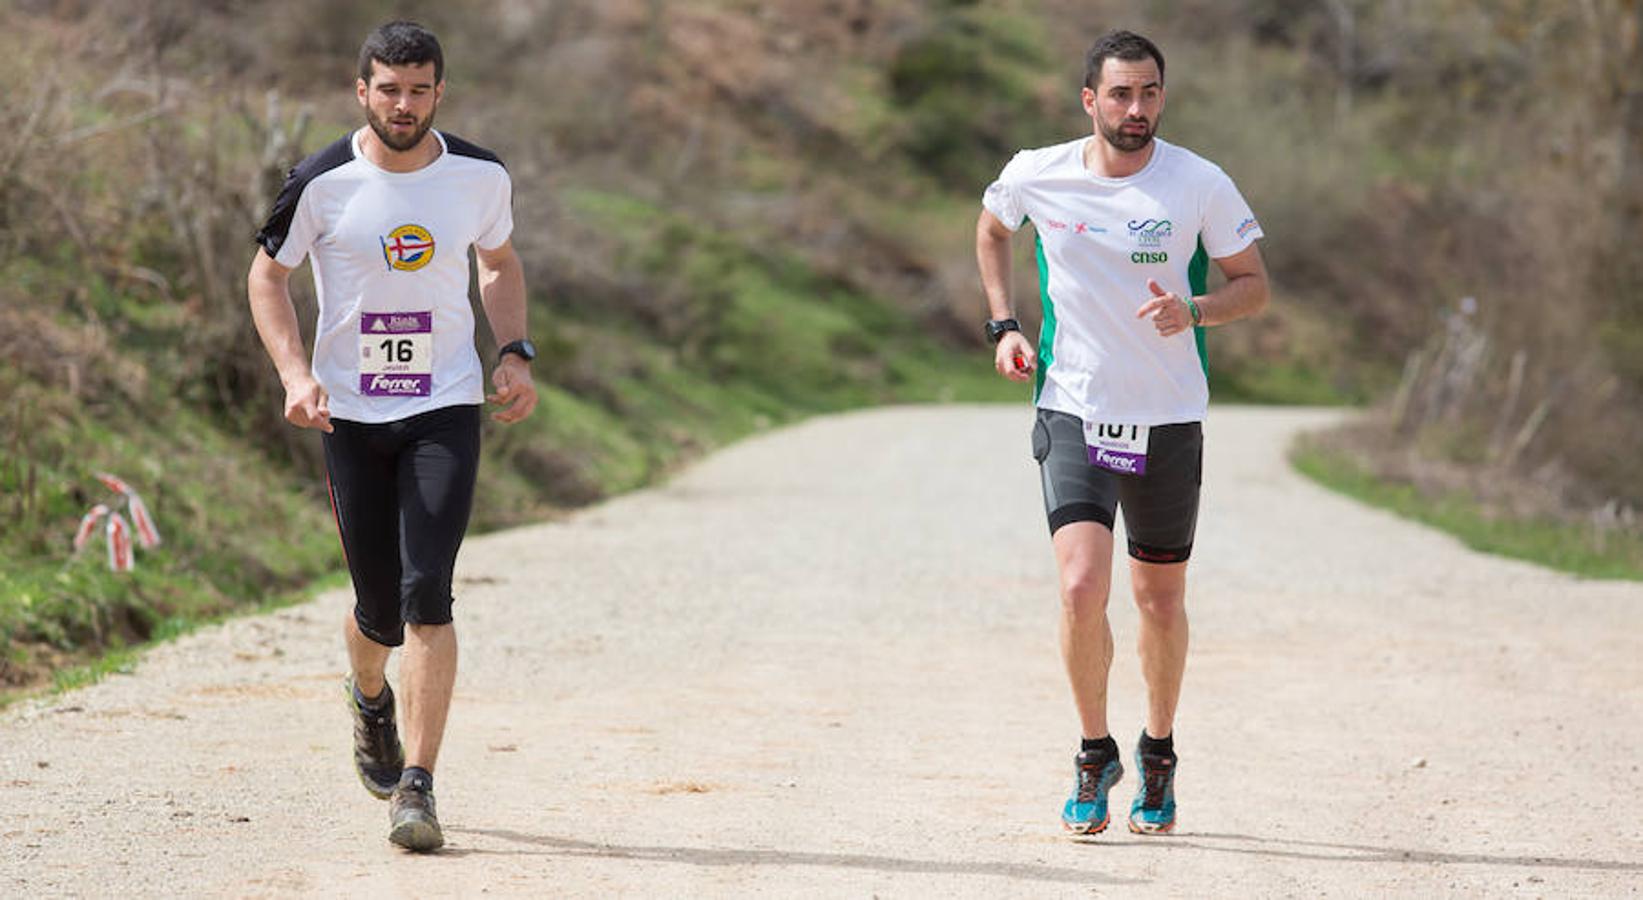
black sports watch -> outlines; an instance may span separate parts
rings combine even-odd
[[[498,354],[498,361],[503,356],[511,353],[516,355],[528,362],[533,361],[537,354],[534,344],[528,339],[521,339],[510,342],[499,349]]]
[[[1006,319],[988,320],[985,324],[986,334],[991,343],[996,345],[1007,331],[1021,331],[1019,322],[1013,318],[1004,318]]]

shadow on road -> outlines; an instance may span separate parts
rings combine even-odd
[[[1576,859],[1547,856],[1514,856],[1448,852],[1365,845],[1254,837],[1249,835],[1206,833],[1180,833],[1168,838],[1148,838],[1126,841],[1090,840],[1086,843],[1113,844],[1175,850],[1192,850],[1262,856],[1309,861],[1371,863],[1403,862],[1448,865],[1492,865],[1599,871],[1626,871],[1643,872],[1643,863],[1588,859]],[[1196,843],[1193,838],[1237,842],[1231,845]]]
[[[769,850],[627,846],[592,842],[542,835],[532,835],[503,829],[455,828],[446,826],[446,834],[468,834],[546,848],[549,855],[578,856],[680,863],[701,866],[808,866],[865,869],[889,873],[908,873],[950,875],[985,875],[1022,881],[1114,885],[1140,885],[1147,881],[1123,878],[1085,870],[1004,862],[950,862],[855,854],[834,854]],[[444,853],[451,855],[485,854],[495,852],[476,848],[448,848]]]

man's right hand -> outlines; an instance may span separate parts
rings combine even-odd
[[[1023,382],[1031,380],[1036,366],[1036,354],[1027,338],[1018,331],[1009,331],[1002,336],[995,349],[995,369],[1002,375],[1011,380]]]
[[[328,395],[311,375],[306,375],[286,385],[285,419],[300,428],[314,428],[330,434],[333,430],[328,405]]]

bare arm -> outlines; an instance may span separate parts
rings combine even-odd
[[[482,305],[499,347],[527,337],[526,322],[526,295],[522,263],[509,241],[489,251],[475,247],[477,263],[479,289]]]
[[[1228,280],[1221,287],[1205,295],[1188,299],[1164,290],[1155,280],[1149,280],[1148,286],[1153,295],[1137,311],[1137,317],[1150,317],[1161,336],[1170,337],[1188,330],[1195,325],[1208,326],[1225,324],[1260,312],[1268,303],[1269,287],[1265,267],[1257,245],[1253,244],[1234,255],[1214,260]],[[1198,307],[1199,321],[1194,323],[1191,310],[1192,303]]]
[[[328,397],[313,376],[302,340],[295,309],[289,294],[289,278],[292,270],[278,263],[262,249],[258,249],[247,277],[247,292],[254,324],[265,348],[275,366],[286,392],[285,419],[300,427],[331,431]]]
[[[1015,318],[1010,294],[1011,267],[1011,239],[1014,235],[991,211],[983,210],[978,219],[976,230],[976,253],[979,271],[991,319]],[[1028,381],[1036,362],[1036,354],[1027,338],[1018,331],[1004,334],[995,349],[995,370],[1011,380]]]
[[[1257,314],[1265,308],[1269,300],[1269,280],[1257,243],[1251,243],[1249,247],[1231,256],[1214,260],[1227,279],[1225,283],[1211,293],[1195,299],[1201,311],[1201,326],[1219,325]]]
[[[510,241],[490,250],[475,247],[480,297],[488,321],[500,347],[527,336],[526,315],[527,306],[522,264]],[[528,362],[518,355],[508,354],[500,358],[491,378],[497,392],[488,398],[491,402],[501,404],[505,407],[492,415],[495,420],[510,424],[523,419],[531,413],[537,400]]]

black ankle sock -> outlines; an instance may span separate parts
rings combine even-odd
[[[381,691],[376,697],[366,697],[360,689],[356,680],[353,687],[355,697],[361,706],[374,710],[379,710],[384,707],[391,696],[391,692],[385,680]]]
[[[403,770],[399,783],[400,787],[416,787],[421,790],[431,792],[432,790],[433,780],[431,772],[421,767],[408,767]]]
[[[1163,738],[1153,738],[1144,728],[1139,741],[1140,751],[1144,754],[1158,756],[1173,756],[1173,733]]]
[[[1114,739],[1109,735],[1103,738],[1097,739],[1081,738],[1081,752],[1097,752],[1108,758],[1116,758],[1118,754],[1118,747]]]

